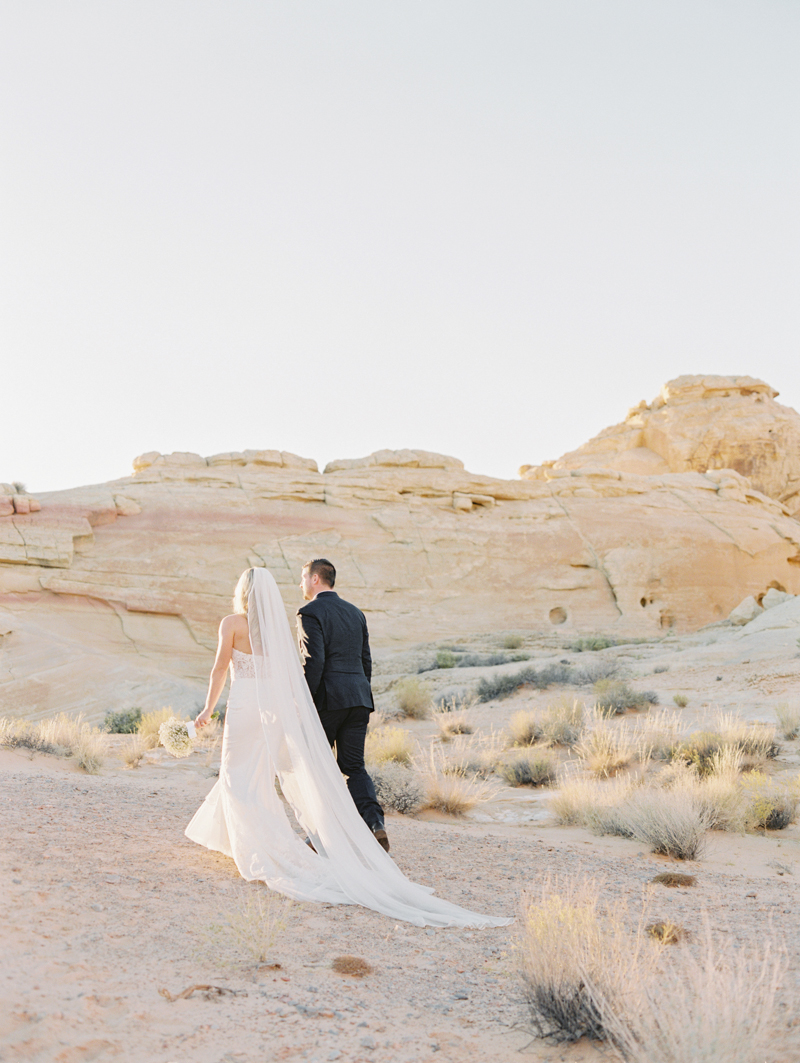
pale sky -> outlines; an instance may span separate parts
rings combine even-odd
[[[748,373],[769,380],[789,406],[800,407],[800,7],[796,0],[214,0],[0,0],[0,481],[21,480],[33,491],[100,482],[129,474],[131,458],[144,451],[286,449],[324,462],[384,448],[416,447],[456,455],[473,471],[502,477],[573,448],[682,373]]]

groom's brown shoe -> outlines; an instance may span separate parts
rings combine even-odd
[[[374,828],[373,833],[377,841],[384,849],[388,853],[390,849],[390,846],[386,830],[382,828]]]

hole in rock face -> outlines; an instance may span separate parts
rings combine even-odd
[[[640,607],[645,608],[647,604],[647,599],[643,596],[640,600]]]
[[[555,607],[549,611],[549,619],[552,625],[560,625],[567,621],[567,611],[561,607]]]

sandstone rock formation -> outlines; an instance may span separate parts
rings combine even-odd
[[[338,588],[367,612],[378,659],[389,649],[492,630],[585,631],[656,636],[722,620],[747,595],[761,601],[769,588],[800,594],[800,525],[780,502],[757,489],[733,468],[643,474],[614,467],[613,461],[641,448],[641,428],[626,451],[611,429],[603,460],[572,469],[573,455],[511,481],[471,474],[455,459],[418,450],[380,451],[365,458],[332,462],[320,473],[314,461],[280,451],[252,450],[214,455],[146,453],[134,461],[134,474],[108,484],[41,495],[39,511],[6,510],[0,521],[0,687],[3,710],[34,716],[60,709],[84,709],[93,717],[120,706],[195,708],[201,700],[220,619],[227,612],[235,579],[248,564],[269,566],[282,590],[290,618],[299,604],[300,566],[312,556],[331,556],[339,570]],[[753,381],[749,397],[740,377],[736,402],[774,403],[768,386]],[[690,419],[664,420],[678,441],[688,439]],[[776,491],[777,465],[761,464],[769,488]],[[675,443],[674,452],[693,462],[697,449]],[[786,410],[784,434],[797,416]],[[748,423],[744,438],[756,449]]]
[[[749,479],[754,489],[784,503],[792,513],[800,510],[800,414],[775,402],[778,392],[763,381],[746,376],[681,376],[667,383],[653,403],[642,402],[630,410],[624,422],[606,429],[575,451],[539,467],[523,466],[520,472],[525,478],[546,479],[554,472],[589,467],[604,468],[641,475],[657,475],[661,473],[732,469]]]

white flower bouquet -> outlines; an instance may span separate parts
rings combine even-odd
[[[196,736],[195,722],[172,717],[159,726],[159,739],[164,748],[173,756],[177,758],[183,758],[189,756],[193,750],[193,741]]]

